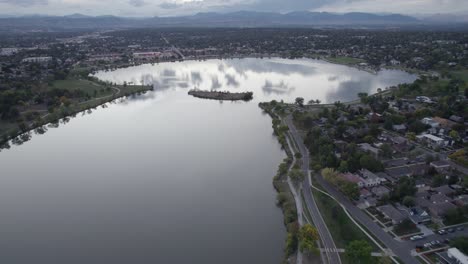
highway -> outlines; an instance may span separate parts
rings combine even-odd
[[[357,207],[346,197],[327,182],[319,174],[316,178],[319,184],[331,195],[336,198],[338,202],[342,204],[354,219],[367,229],[371,234],[384,244],[386,248],[390,249],[400,260],[406,264],[420,264],[411,254],[411,250],[415,248],[409,243],[396,241],[391,235],[387,233],[365,213]],[[321,216],[311,192],[309,180],[307,176],[303,183],[303,190],[306,203],[308,208],[312,215],[314,223],[317,227],[325,247],[336,248],[332,238]],[[285,120],[290,132],[300,151],[303,158],[303,165],[302,169],[308,171],[304,174],[308,176],[309,164],[309,153],[303,142],[303,140],[296,129],[290,115]],[[333,262],[329,263],[342,263],[337,252],[326,256]]]
[[[304,144],[302,139],[298,133],[292,121],[290,115],[284,120],[289,128],[292,138],[296,143],[302,156],[302,169],[305,176],[306,176],[302,184],[302,189],[307,208],[310,213],[315,227],[316,227],[321,239],[323,247],[326,249],[325,253],[329,264],[341,264],[341,260],[332,236],[327,227],[324,221],[313,197],[310,187],[309,177],[307,177],[309,170],[309,153]]]

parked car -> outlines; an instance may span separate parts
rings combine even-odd
[[[464,226],[460,226],[455,229],[458,231],[463,231],[464,230]]]
[[[446,232],[443,228],[442,230],[440,230],[439,229],[438,234],[442,235],[446,234]]]
[[[453,233],[455,230],[452,228],[450,228],[446,230],[450,233]]]

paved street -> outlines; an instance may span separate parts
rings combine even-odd
[[[367,215],[353,204],[351,201],[327,182],[319,175],[316,178],[320,185],[330,194],[338,200],[338,202],[342,204],[355,220],[365,227],[400,259],[406,264],[420,264],[411,254],[412,247],[406,242],[399,242],[393,239],[391,235],[387,233]],[[310,188],[309,189],[310,183],[307,176],[306,179],[303,183],[303,188],[305,200],[313,218],[314,223],[318,226],[323,224],[325,227],[320,226],[321,234],[319,231],[326,248],[335,248],[333,240],[322,218],[313,198]],[[286,118],[286,123],[290,130],[291,135],[296,142],[299,148],[303,158],[303,169],[307,170],[306,175],[308,174],[309,160],[309,154],[305,146],[301,137],[292,122],[291,117]],[[339,263],[342,261],[334,259],[336,258],[340,259],[338,254],[332,254],[331,257],[334,261],[339,261],[330,263]],[[328,245],[333,244],[333,246]]]
[[[302,184],[302,188],[307,208],[311,214],[312,220],[318,231],[322,241],[323,247],[329,249],[325,252],[329,264],[340,264],[341,262],[340,256],[336,249],[336,246],[330,233],[322,217],[313,197],[310,187],[309,177],[305,177],[305,179]],[[309,154],[307,149],[306,149],[302,139],[296,130],[294,126],[290,117],[287,117],[285,121],[289,128],[292,136],[297,145],[302,156],[302,168],[304,175],[308,175],[309,169]]]

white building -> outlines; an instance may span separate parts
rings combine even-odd
[[[440,123],[436,121],[432,118],[426,117],[427,118],[423,118],[421,121],[423,124],[431,126],[431,128],[436,128],[440,126]]]
[[[467,256],[461,252],[461,251],[456,248],[449,248],[447,252],[449,258],[454,259],[457,263],[462,264],[468,264],[468,256]]]
[[[366,169],[363,169],[359,171],[359,173],[363,182],[363,185],[366,187],[372,187],[377,186],[386,181],[386,179],[380,177]]]
[[[51,57],[31,57],[27,58],[25,58],[21,61],[23,62],[30,63],[47,63],[51,61],[52,61],[53,58]]]
[[[447,145],[447,142],[443,139],[439,137],[429,134],[423,134],[416,137],[422,142],[433,148],[443,147]]]
[[[19,52],[19,49],[17,48],[2,48],[0,51],[0,56],[11,56]]]

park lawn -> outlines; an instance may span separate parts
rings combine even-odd
[[[0,136],[2,136],[9,133],[12,130],[18,128],[18,125],[15,123],[10,122],[2,120],[0,120]]]
[[[351,65],[357,64],[365,62],[365,60],[356,58],[348,57],[330,57],[326,59],[331,62],[340,64]]]
[[[77,90],[82,90],[91,97],[95,96],[99,97],[111,95],[116,92],[113,89],[109,90],[104,86],[92,81],[81,79],[68,79],[64,80],[57,80],[52,83],[52,86],[49,86],[49,89],[58,88],[56,89]]]
[[[466,82],[468,82],[468,70],[457,70],[459,71],[455,71],[451,72],[453,76],[457,77],[455,78],[460,78],[462,80]]]
[[[352,222],[346,214],[341,206],[335,201],[329,197],[324,194],[312,189],[312,191],[318,207],[330,232],[332,235],[336,245],[339,248],[345,248],[351,242],[355,240],[365,240],[373,247],[375,251],[379,251],[378,247]]]

